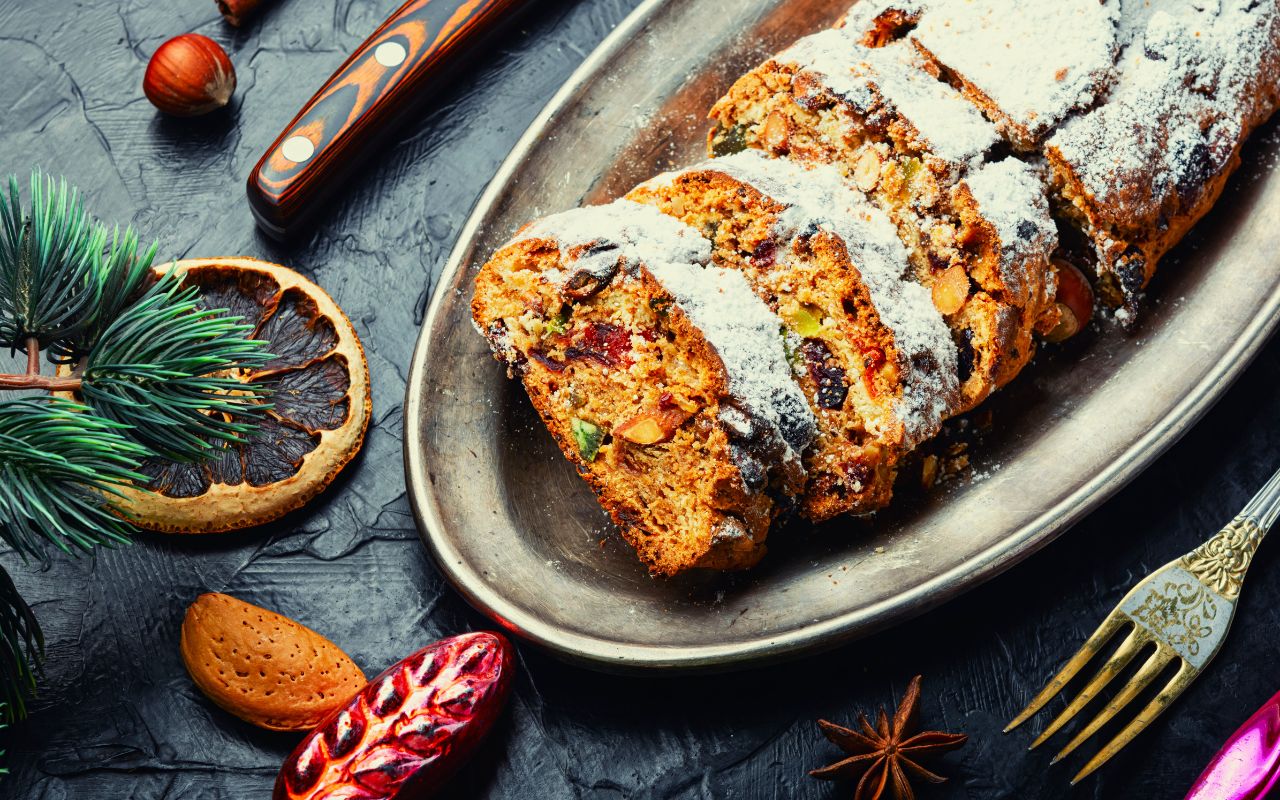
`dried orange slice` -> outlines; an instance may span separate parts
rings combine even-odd
[[[244,382],[271,381],[275,388],[270,400],[272,407],[243,444],[223,446],[218,456],[203,463],[182,463],[159,459],[146,460],[138,470],[152,479],[144,491],[126,487],[117,506],[142,528],[175,533],[210,533],[237,530],[274,520],[306,503],[328,485],[361,448],[371,414],[370,380],[364,352],[353,326],[337,304],[320,287],[288,268],[249,258],[214,258],[178,261],[174,266],[186,285],[198,286],[204,308],[224,308],[255,327],[254,338],[266,340],[274,357],[259,370],[237,376]]]

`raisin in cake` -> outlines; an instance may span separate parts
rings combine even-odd
[[[1064,215],[1087,235],[1104,297],[1127,318],[1161,258],[1216,201],[1230,173],[1238,166],[1240,148],[1250,131],[1269,117],[1280,99],[1280,11],[1275,0],[1222,0],[1212,3],[1170,0],[1157,4],[1127,3],[1120,30],[1126,46],[1118,64],[1116,81],[1102,104],[1064,123],[1045,145]]]
[[[622,201],[555,214],[525,228],[479,271],[472,307],[474,322],[512,374],[521,376],[532,402],[567,457],[588,480],[630,544],[654,573],[670,575],[694,567],[724,569],[749,567],[763,555],[765,535],[775,518],[803,489],[805,475],[800,457],[814,435],[814,418],[790,371],[780,333],[781,324],[737,271],[707,265],[710,245],[694,230],[648,207]]]
[[[954,343],[927,290],[911,279],[909,259],[888,217],[845,183],[836,168],[822,163],[811,168],[749,150],[661,176],[637,187],[627,197],[654,206],[697,229],[712,241],[715,262],[739,270],[786,323],[788,344],[798,376],[818,422],[818,435],[806,460],[810,479],[800,511],[817,522],[845,512],[866,512],[884,506],[890,498],[896,466],[903,453],[935,434],[958,399],[957,357]]]
[[[904,41],[868,49],[845,30],[830,30],[805,38],[740,78],[710,112],[715,123],[708,144],[715,155],[743,146],[808,163],[831,163],[891,217],[911,255],[918,279],[931,290],[937,307],[945,314],[960,349],[962,411],[971,408],[1018,373],[1034,352],[1031,333],[1051,331],[1057,318],[1049,256],[1057,241],[1044,196],[1031,169],[1008,158],[998,166],[983,163],[1001,139],[994,125],[953,88],[928,74],[917,51]],[[1017,218],[1009,216],[1012,208],[1022,209]]]

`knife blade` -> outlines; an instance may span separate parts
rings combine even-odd
[[[262,230],[278,239],[301,227],[322,203],[332,196],[365,157],[410,114],[439,82],[457,67],[462,56],[523,6],[526,0],[410,0],[400,7],[337,69],[273,142],[248,176],[247,188],[251,211]]]

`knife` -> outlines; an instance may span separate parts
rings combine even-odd
[[[1276,694],[1238,729],[1216,754],[1184,800],[1262,800],[1280,781],[1280,694]]]
[[[302,225],[380,143],[458,63],[461,57],[523,5],[522,0],[409,0],[373,33],[321,87],[271,145],[249,175],[247,187],[251,210],[262,230],[281,239]]]

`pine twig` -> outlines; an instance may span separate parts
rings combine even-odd
[[[48,542],[65,552],[88,551],[95,546],[127,542],[133,527],[110,510],[110,498],[118,494],[118,487],[147,479],[135,470],[148,451],[123,436],[120,425],[97,417],[83,404],[56,398],[26,398],[0,402],[0,538],[25,558],[45,559]]]
[[[26,372],[21,374],[8,374],[0,373],[0,390],[41,390],[53,392],[75,392],[80,390],[82,382],[78,375],[63,377],[40,375],[40,352],[38,340],[33,337],[26,339],[27,367]]]
[[[19,375],[5,374],[0,374],[0,390],[41,390],[53,392],[75,392],[80,390],[82,386],[82,379],[78,377],[61,377],[28,374]]]
[[[270,407],[265,401],[271,391],[264,385],[242,382],[228,373],[261,366],[270,359],[261,341],[246,338],[254,328],[219,310],[201,309],[195,288],[183,288],[177,274],[167,273],[104,331],[86,360],[81,390],[86,402],[100,416],[123,425],[125,434],[150,450],[172,460],[195,460],[209,456],[216,442],[240,442],[256,420]]]

